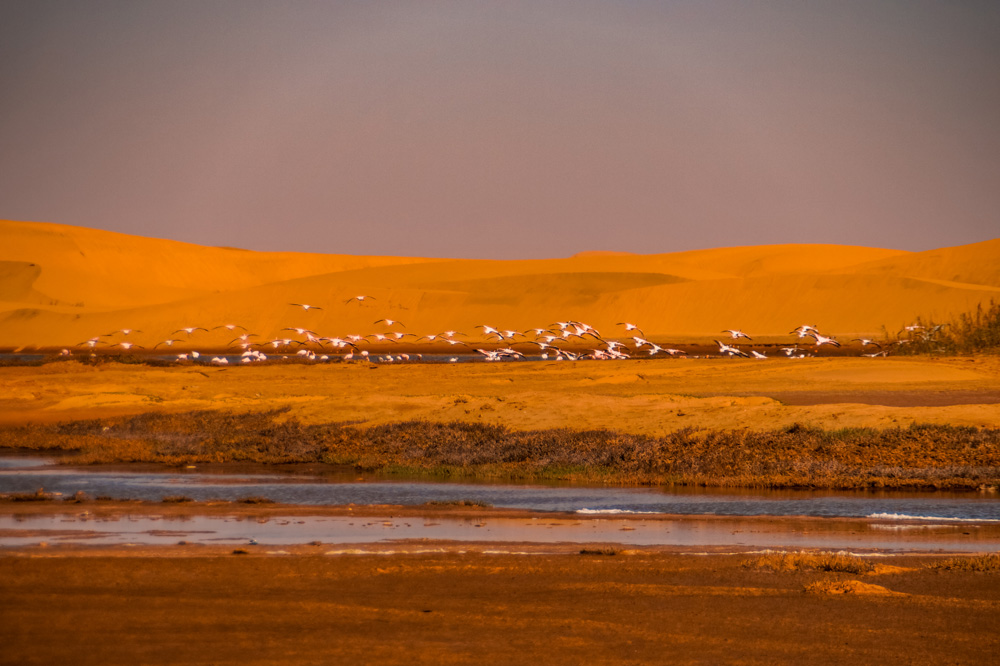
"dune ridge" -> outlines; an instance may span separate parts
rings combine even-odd
[[[571,319],[589,322],[607,335],[626,337],[619,321],[637,322],[651,339],[671,341],[717,337],[722,328],[741,328],[755,336],[779,338],[799,324],[816,324],[826,333],[844,337],[878,335],[885,325],[891,333],[920,316],[944,319],[1000,297],[1000,239],[924,252],[832,245],[782,245],[725,248],[647,255],[595,251],[558,259],[497,261],[252,251],[210,247],[49,223],[0,221],[0,347],[60,347],[121,328],[140,329],[133,341],[149,347],[182,326],[242,325],[266,338],[276,336],[282,327],[304,326],[328,335],[365,334],[380,330],[372,322],[385,316],[404,321],[408,331],[426,335],[450,328],[472,333],[477,324],[523,329]],[[324,310],[305,312],[289,303],[319,304]],[[376,300],[344,302],[358,294],[368,294]],[[226,344],[224,331],[212,337],[212,343]]]

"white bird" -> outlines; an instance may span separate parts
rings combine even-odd
[[[729,333],[734,340],[741,338],[745,338],[752,341],[752,338],[746,334],[741,331],[743,330],[735,330],[728,329],[721,331]]]
[[[243,343],[249,343],[249,337],[259,337],[259,334],[249,333],[245,333],[232,340],[229,344],[231,345],[236,342],[239,341]]]
[[[374,324],[383,323],[390,327],[396,324],[401,325],[399,326],[405,327],[405,324],[404,324],[398,320],[388,319],[390,318],[384,318],[386,319],[381,319],[374,322]]]
[[[765,354],[754,350],[751,350],[751,353],[754,359],[766,359],[767,357]]]
[[[727,354],[731,356],[739,356],[749,358],[749,355],[735,347],[727,345],[719,340],[714,340],[719,346],[719,350],[721,354]]]
[[[874,340],[863,338],[858,339],[852,339],[852,341],[857,341],[861,342],[863,347],[867,347],[869,345],[875,346],[881,349],[882,345]]]
[[[134,347],[141,349],[145,348],[141,346],[131,342],[126,342],[124,341],[111,346],[121,346],[123,349],[128,350],[132,349]]]
[[[161,345],[172,346],[176,342],[182,342],[182,340],[174,339],[169,339],[158,343],[152,348],[155,349]]]
[[[175,334],[181,332],[187,332],[188,336],[192,335],[195,330],[202,330],[208,332],[208,328],[200,327],[194,326],[196,327],[187,327],[176,330],[171,334]]]
[[[131,329],[122,329],[106,334],[100,337],[109,337],[114,335],[117,333],[121,333],[126,336],[134,332],[137,333],[141,333],[141,330]]]
[[[486,325],[478,325],[474,328],[483,328],[483,336],[496,335],[502,340],[504,337],[498,328],[496,328]]]
[[[819,332],[817,327],[809,325],[801,325],[789,333],[798,335],[799,338],[805,337],[807,335],[811,332],[819,333]]]
[[[230,331],[233,331],[238,328],[245,331],[249,330],[240,325],[232,324],[225,324],[223,325],[216,326],[211,329],[212,331],[222,328],[224,328]]]
[[[357,301],[362,304],[366,299],[374,300],[378,300],[374,297],[363,295],[359,295],[350,298],[345,301],[345,304],[349,304],[353,301]]]
[[[643,337],[645,336],[645,334],[640,327],[634,324],[627,322],[620,322],[616,325],[621,325],[625,326],[627,332],[633,331],[638,331],[639,335]]]
[[[809,335],[814,338],[816,342],[815,346],[818,347],[825,344],[829,344],[839,348],[842,345],[832,337],[826,337],[821,335],[817,333],[810,333]]]
[[[633,340],[637,351],[644,346],[648,345],[652,347],[655,347],[654,343],[641,337],[637,336],[633,336]]]
[[[311,309],[322,310],[323,308],[316,306],[308,304],[290,303],[291,305],[303,308],[305,311],[309,311]]]

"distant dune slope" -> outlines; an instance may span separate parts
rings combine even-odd
[[[277,253],[258,253],[238,249],[206,247],[166,240],[146,238],[65,225],[6,221],[0,221],[0,261],[29,263],[41,268],[33,287],[61,303],[88,309],[106,309],[162,303],[196,295],[224,291],[311,275],[369,267],[425,261],[420,259],[389,257],[361,257],[283,252]],[[0,286],[0,299],[8,300]]]
[[[647,335],[669,341],[716,338],[723,328],[741,328],[754,336],[785,336],[794,326],[813,323],[829,334],[851,336],[879,334],[884,324],[893,333],[919,315],[944,319],[1000,296],[1000,240],[917,253],[851,246],[795,245],[726,248],[652,255],[595,252],[562,259],[510,261],[464,260],[259,252],[209,247],[52,224],[0,221],[0,347],[67,346],[123,327],[143,330],[133,339],[149,347],[185,327],[241,324],[264,338],[297,335],[282,328],[305,327],[327,336],[384,332],[387,327],[374,321],[388,317],[404,322],[408,333],[433,334],[452,328],[472,334],[479,323],[522,330],[571,319],[589,322],[607,335],[625,336],[621,321],[639,323]],[[199,334],[192,346],[225,346],[234,335],[226,329]],[[306,312],[290,303],[310,303],[324,309]],[[347,300],[361,294],[373,297],[363,303]]]

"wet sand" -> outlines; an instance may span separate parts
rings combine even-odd
[[[13,664],[338,663],[523,663],[527,658],[555,664],[686,663],[796,664],[890,663],[933,664],[991,663],[1000,647],[1000,576],[931,570],[926,557],[906,556],[865,575],[811,571],[773,572],[741,567],[745,555],[701,555],[623,550],[614,555],[582,555],[578,546],[558,552],[523,544],[466,546],[463,553],[425,542],[408,553],[384,546],[384,552],[326,555],[327,547],[304,546],[233,553],[233,548],[175,547],[124,549],[77,549],[56,553],[22,552],[0,556],[0,662]]]

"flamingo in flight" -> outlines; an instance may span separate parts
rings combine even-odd
[[[619,322],[617,325],[625,326],[626,332],[637,331],[641,337],[645,337],[645,334],[642,329],[638,326],[634,324],[627,322]]]
[[[746,358],[749,358],[749,355],[735,347],[727,345],[719,340],[714,340],[719,346],[719,350],[721,354],[726,354],[732,356],[738,356]]]
[[[312,309],[318,310],[322,310],[323,308],[313,305],[308,304],[290,303],[290,305],[300,307],[304,309],[302,310],[308,311]]]
[[[743,330],[738,330],[726,329],[721,332],[726,332],[730,334],[733,340],[736,340],[742,337],[748,340],[752,340],[752,338],[746,334],[741,331]]]
[[[202,330],[208,332],[208,328],[200,327],[194,326],[196,327],[185,327],[174,331],[172,334],[175,334],[181,332],[186,332],[189,337],[193,334],[194,331],[198,330]]]
[[[817,333],[811,333],[810,336],[814,338],[816,342],[815,344],[816,348],[825,344],[829,344],[838,348],[842,345],[838,341],[831,337],[826,337],[821,335]]]

